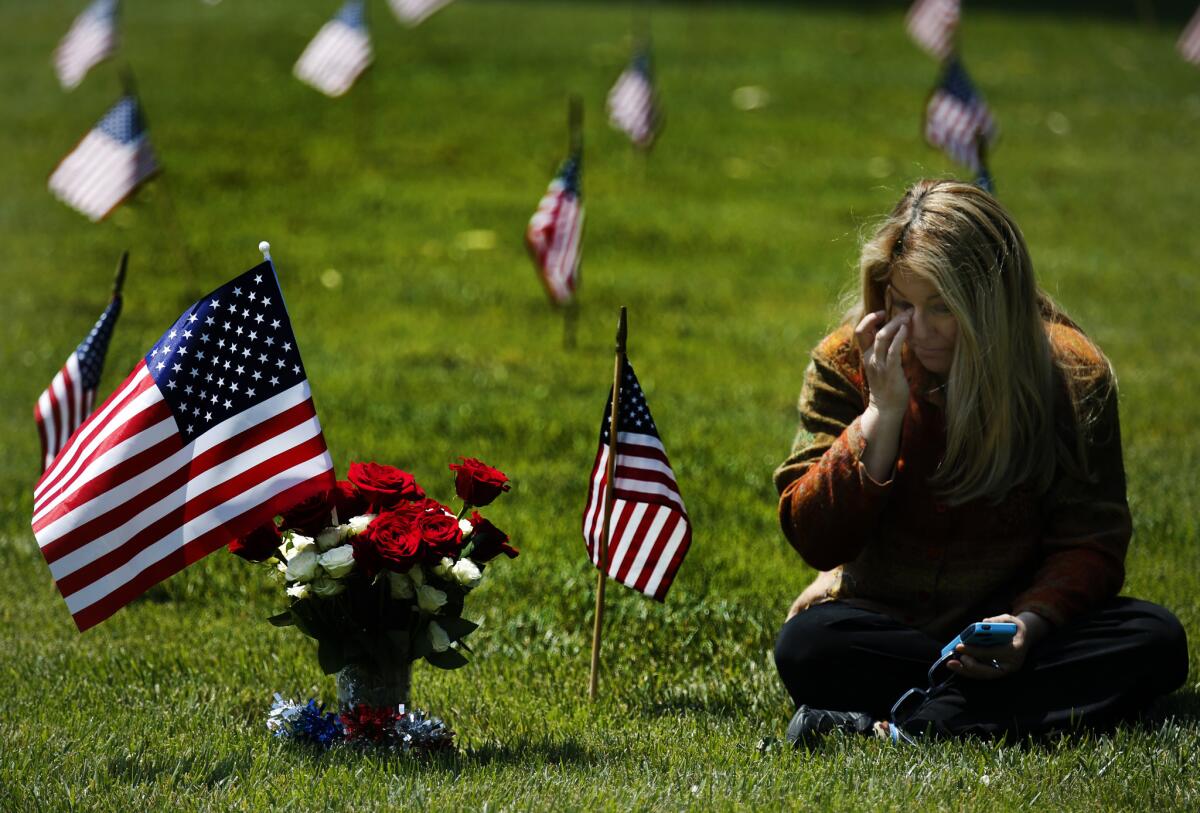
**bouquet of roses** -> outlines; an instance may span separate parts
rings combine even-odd
[[[331,675],[351,664],[382,670],[398,669],[422,657],[439,668],[454,669],[467,663],[465,639],[478,625],[462,617],[465,596],[480,583],[488,564],[502,554],[512,559],[519,554],[506,535],[473,509],[487,506],[509,488],[507,475],[473,458],[450,465],[463,506],[459,513],[429,497],[409,473],[377,463],[351,463],[347,480],[285,512],[280,521],[270,523],[228,546],[232,552],[253,562],[276,561],[290,599],[288,609],[268,619],[277,626],[294,626],[318,642],[318,660],[324,672]]]

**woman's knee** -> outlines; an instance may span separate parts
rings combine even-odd
[[[1171,691],[1184,683],[1188,672],[1188,652],[1186,632],[1177,617],[1165,607],[1149,602],[1137,600],[1133,608],[1138,616],[1132,625],[1141,636],[1146,657],[1156,666],[1154,670],[1164,681],[1163,691]]]
[[[782,675],[786,672],[794,674],[818,664],[827,668],[831,658],[837,659],[838,654],[848,645],[847,636],[830,628],[830,613],[825,605],[818,605],[798,613],[785,623],[776,640],[774,653],[776,665]]]

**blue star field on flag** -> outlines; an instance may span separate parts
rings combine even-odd
[[[266,261],[209,294],[186,311],[145,357],[147,368],[168,401],[182,436],[191,441],[206,430],[285,390],[305,379],[304,369],[272,264]]]
[[[659,438],[657,427],[651,414],[638,380],[629,361],[625,359],[622,375],[619,409],[617,421],[618,433],[627,432],[634,432]],[[606,417],[601,426],[600,442],[606,446],[609,442],[609,426],[610,420]],[[610,416],[612,407],[612,396],[611,391],[606,406],[605,416]]]
[[[82,386],[93,390],[98,387],[102,372],[108,347],[122,308],[122,297],[115,296],[100,317],[88,335],[78,346],[76,352],[82,377]]]

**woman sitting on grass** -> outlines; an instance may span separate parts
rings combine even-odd
[[[1126,499],[1114,377],[1105,354],[1037,287],[1025,241],[1011,217],[990,195],[971,185],[948,181],[922,181],[909,190],[861,253],[861,300],[848,321],[818,344],[805,376],[794,452],[775,473],[782,530],[806,563],[823,572],[794,603],[776,644],[776,667],[797,708],[787,735],[797,746],[833,729],[916,734],[1018,736],[1077,726],[1114,724],[1182,684],[1188,671],[1185,631],[1162,606],[1118,596],[1132,527]],[[1011,621],[1018,629],[1009,645],[985,648],[960,645],[942,675],[926,676],[942,649],[968,622]],[[911,696],[889,727],[891,707],[907,689],[934,687]]]

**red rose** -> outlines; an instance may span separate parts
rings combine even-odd
[[[418,485],[412,475],[396,468],[375,463],[355,463],[350,464],[348,478],[357,488],[359,493],[369,504],[372,509],[380,511],[390,508],[400,501],[420,499],[425,496],[423,489]]]
[[[509,537],[489,521],[481,516],[476,512],[472,512],[471,521],[473,528],[471,539],[473,546],[469,557],[477,563],[486,563],[502,553],[511,558],[516,558],[519,554],[518,550],[509,544]]]
[[[461,458],[462,464],[450,464],[449,468],[456,472],[455,484],[457,495],[467,504],[481,507],[491,504],[501,493],[509,490],[508,478],[504,473],[474,458]]]
[[[436,559],[443,557],[456,557],[463,543],[461,530],[455,517],[439,510],[425,514],[417,520],[416,526],[431,558]]]
[[[366,500],[360,495],[355,487],[350,481],[340,480],[330,492],[329,497],[332,507],[336,509],[339,523],[345,523],[353,517],[365,514],[369,508]]]
[[[277,554],[281,541],[280,533],[273,520],[256,529],[241,539],[230,542],[227,548],[233,553],[249,561],[256,562],[261,562]]]
[[[330,492],[323,492],[312,496],[302,502],[283,512],[283,527],[300,533],[306,536],[315,537],[321,530],[332,525]]]
[[[423,538],[411,517],[397,512],[388,511],[377,516],[368,526],[366,530],[353,541],[356,561],[361,562],[368,573],[376,572],[380,568],[397,572],[406,572],[417,562],[423,551]]]

